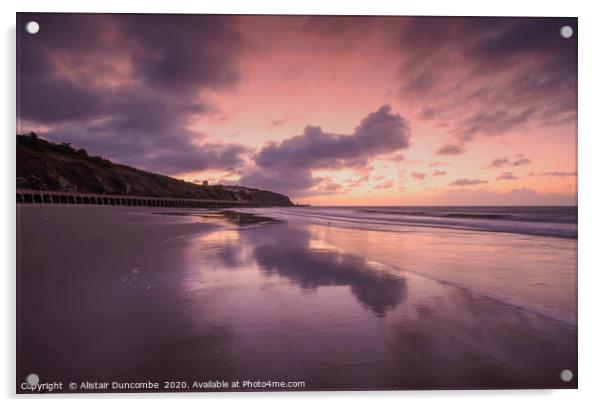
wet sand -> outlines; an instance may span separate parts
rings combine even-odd
[[[460,286],[445,283],[395,265],[389,258],[413,255],[394,246],[379,246],[381,251],[361,250],[348,242],[378,239],[365,231],[252,217],[235,213],[189,212],[135,208],[22,205],[18,206],[18,292],[17,383],[33,371],[44,381],[71,381],[262,380],[306,381],[305,390],[350,390],[460,388],[575,388],[577,376],[569,384],[559,380],[562,369],[576,371],[576,325],[518,307]]]

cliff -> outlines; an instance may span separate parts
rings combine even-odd
[[[91,156],[83,149],[76,150],[66,143],[55,144],[42,139],[33,134],[17,135],[16,157],[17,169],[17,188],[69,192],[77,192],[190,199],[209,199],[243,201],[274,206],[292,206],[290,199],[284,195],[268,191],[238,186],[209,185],[203,186],[162,175],[148,172],[124,165],[117,164],[98,156]]]

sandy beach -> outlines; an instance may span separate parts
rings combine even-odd
[[[573,388],[577,386],[576,293],[570,294],[576,277],[576,240],[478,231],[414,227],[406,232],[351,227],[334,221],[306,222],[290,213],[274,213],[261,209],[222,213],[215,211],[55,205],[18,205],[18,281],[17,378],[36,372],[42,380],[71,382],[102,381],[304,381],[304,390],[435,389],[486,388]],[[569,384],[559,380],[562,369],[571,369],[576,376]],[[477,252],[476,242],[487,251]]]

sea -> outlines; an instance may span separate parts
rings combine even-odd
[[[507,233],[577,239],[578,232],[577,228],[578,210],[576,206],[352,206],[319,206],[315,207],[289,208],[285,210],[272,209],[272,212],[300,218],[307,218],[319,223],[335,222],[340,225],[348,224],[357,227],[366,227],[382,229],[393,228],[397,226],[411,226]]]

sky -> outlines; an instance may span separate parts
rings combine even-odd
[[[261,16],[82,14],[22,14],[18,14],[17,61],[17,132],[35,131],[40,137],[56,142],[66,142],[112,161],[198,183],[202,181],[267,189],[288,195],[294,202],[322,205],[576,205],[577,185],[577,19],[569,18],[362,17],[348,16]],[[28,20],[38,22],[41,30],[33,36],[23,29]],[[573,28],[574,36],[565,39],[559,31],[566,24]]]

